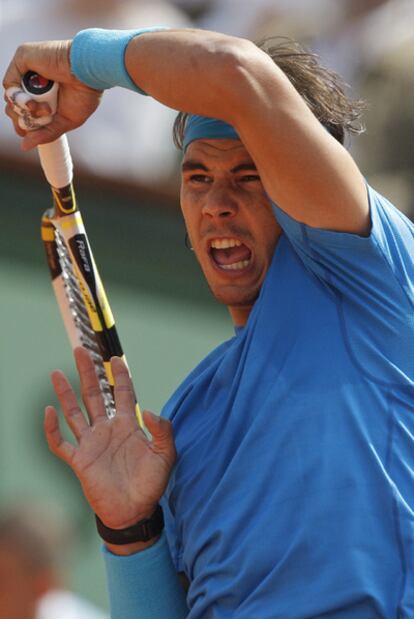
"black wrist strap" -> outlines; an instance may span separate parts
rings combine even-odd
[[[150,540],[160,534],[164,527],[164,519],[162,509],[159,504],[150,518],[141,520],[129,527],[124,529],[113,529],[108,527],[101,521],[99,517],[95,514],[97,529],[100,536],[104,541],[116,545],[123,545],[138,542],[145,542]]]

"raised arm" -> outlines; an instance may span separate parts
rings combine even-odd
[[[347,151],[324,129],[282,71],[269,56],[250,41],[218,34],[197,31],[150,34],[133,39],[126,51],[126,67],[133,80],[145,91],[163,103],[173,108],[222,119],[235,127],[258,168],[262,181],[269,196],[294,218],[312,226],[361,233],[369,231],[369,215],[365,183],[355,163]]]
[[[225,120],[235,127],[256,165],[265,188],[271,198],[292,217],[312,226],[364,234],[369,231],[369,213],[365,182],[351,156],[322,126],[283,72],[266,53],[249,41],[216,33],[194,30],[148,32],[131,38],[125,52],[125,66],[134,83],[158,101],[172,108]],[[46,72],[45,76],[63,83],[57,117],[54,125],[25,139],[26,146],[33,147],[37,140],[46,141],[57,134],[81,124],[96,107],[99,97],[99,92],[87,88],[74,78],[70,70],[70,41],[37,45],[27,44],[19,49],[6,75],[5,86],[15,85],[22,73],[29,69]],[[92,63],[94,53],[99,54],[102,48],[89,50]],[[76,95],[77,112],[74,108],[73,95]]]

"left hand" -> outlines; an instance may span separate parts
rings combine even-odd
[[[70,466],[79,479],[86,498],[92,509],[108,527],[122,529],[152,515],[167,485],[176,455],[171,425],[169,421],[146,411],[143,415],[145,423],[153,438],[149,441],[137,423],[135,411],[135,397],[128,369],[120,358],[114,357],[111,364],[115,383],[115,396],[116,416],[107,419],[100,388],[93,362],[86,348],[76,348],[75,355],[87,416],[82,412],[73,389],[61,371],[52,372],[52,381],[66,420],[76,440],[75,445],[64,439],[59,428],[57,412],[52,406],[47,407],[45,417],[45,433],[51,451]]]

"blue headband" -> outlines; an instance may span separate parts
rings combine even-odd
[[[186,122],[184,134],[183,149],[185,151],[191,142],[198,139],[240,139],[239,135],[231,125],[223,121],[198,115],[189,115]]]

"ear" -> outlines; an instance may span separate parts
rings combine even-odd
[[[195,251],[194,250],[191,243],[188,232],[186,230],[184,242],[187,249],[191,251]]]

